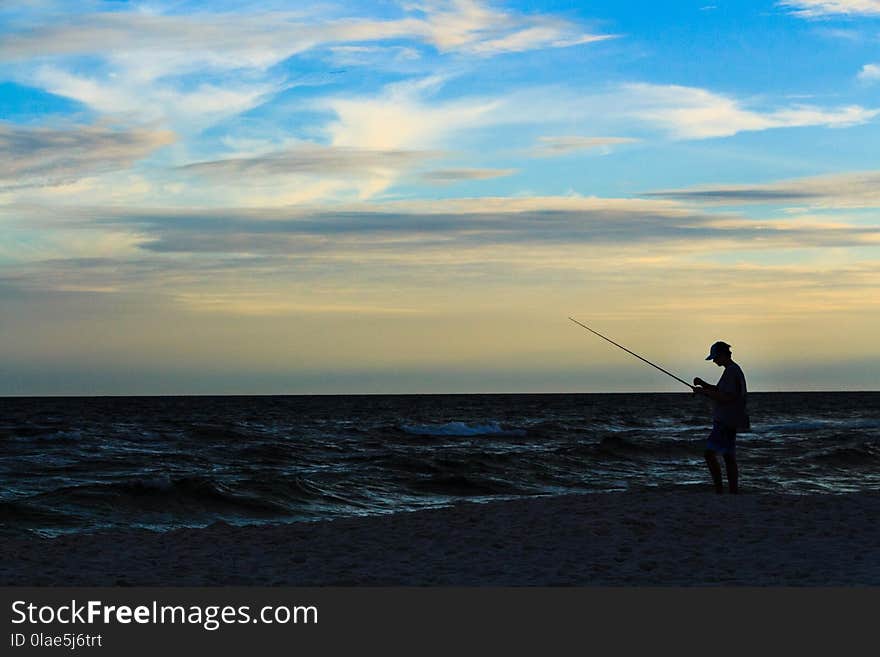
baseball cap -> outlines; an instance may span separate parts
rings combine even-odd
[[[709,354],[705,360],[712,360],[717,356],[721,354],[730,354],[731,350],[730,345],[722,341],[718,341],[711,345]]]

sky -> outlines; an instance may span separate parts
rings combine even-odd
[[[429,393],[687,391],[684,387],[568,321],[572,316],[686,379],[721,374],[705,357],[712,341],[726,340],[755,390],[880,390],[880,214],[880,0],[812,0],[632,2],[393,0],[371,2],[32,0],[0,4],[0,395]]]

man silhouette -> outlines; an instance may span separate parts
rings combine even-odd
[[[713,480],[716,493],[723,494],[722,475],[716,454],[721,454],[724,459],[730,494],[737,494],[739,473],[736,458],[736,436],[738,428],[747,428],[746,402],[747,390],[745,377],[740,367],[732,360],[730,345],[720,340],[712,345],[706,360],[712,360],[716,365],[724,368],[724,372],[716,385],[709,384],[698,377],[694,379],[694,393],[709,397],[714,401],[713,426],[707,442],[704,456]]]

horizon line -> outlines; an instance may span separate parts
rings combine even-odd
[[[349,397],[384,396],[388,397],[439,396],[474,396],[579,395],[691,395],[695,393],[684,391],[679,392],[665,391],[600,391],[512,392],[506,392],[400,392],[322,393],[184,393],[150,394],[26,394],[0,395],[0,399],[66,399],[131,398],[226,397]],[[751,390],[747,394],[831,394],[848,393],[853,394],[880,393],[880,389],[801,389],[781,390]]]

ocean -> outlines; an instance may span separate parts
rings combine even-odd
[[[220,521],[232,524],[309,521],[356,515],[383,514],[449,505],[461,500],[486,501],[530,496],[654,489],[712,489],[702,452],[712,420],[707,400],[687,394],[571,394],[29,398],[0,398],[0,533],[31,532],[46,536],[108,528],[137,527],[163,531],[181,527],[201,527]],[[737,437],[741,492],[834,493],[880,490],[880,392],[749,393],[752,430]]]

